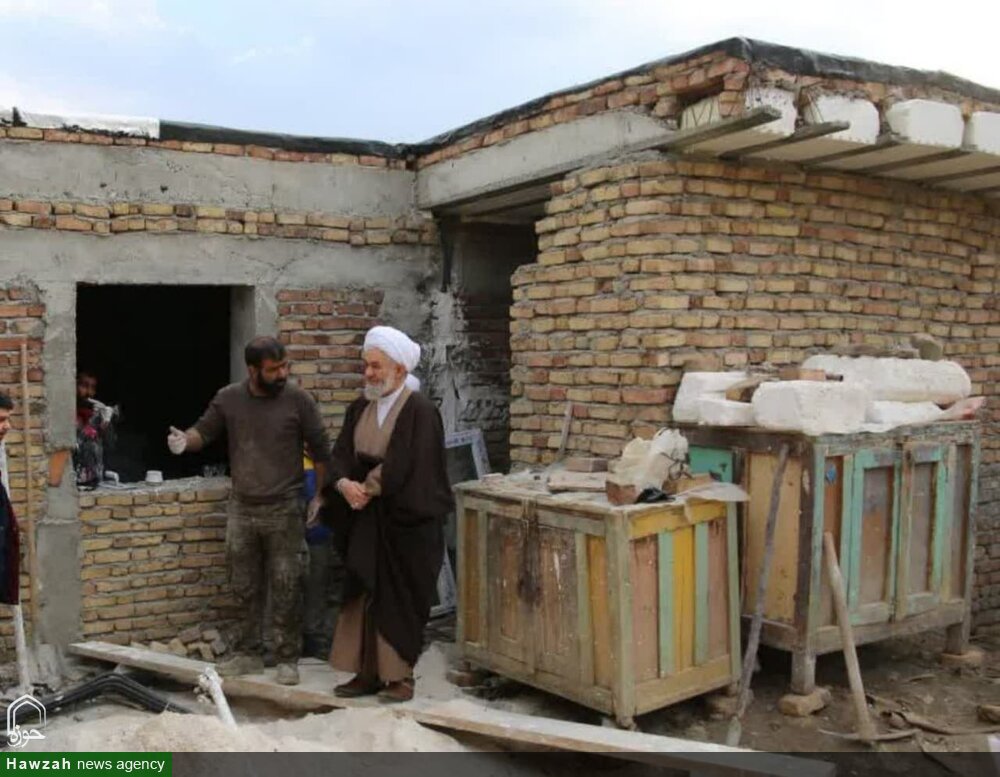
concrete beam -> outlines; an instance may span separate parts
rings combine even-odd
[[[296,163],[135,147],[82,145],[78,144],[0,142],[0,168],[3,172],[4,196],[12,198],[66,200],[68,191],[75,200],[104,203],[117,200],[139,202],[209,204],[238,209],[316,211],[345,215],[392,216],[408,213],[412,208],[414,173],[361,166],[314,163]]]
[[[254,239],[236,236],[167,233],[155,236],[139,233],[105,237],[47,230],[0,229],[0,263],[6,278],[22,278],[40,285],[64,283],[206,285],[295,287],[322,286],[371,286],[404,290],[400,292],[414,297],[413,284],[428,279],[437,269],[439,249],[433,246],[394,245],[356,247],[303,240],[273,239]]]
[[[667,142],[673,133],[667,124],[655,118],[627,111],[617,111],[583,118],[520,136],[503,143],[467,153],[457,158],[438,163],[418,172],[416,181],[417,207],[424,209],[435,209],[554,179],[600,158],[651,148]]]

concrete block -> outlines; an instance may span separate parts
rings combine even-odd
[[[674,421],[685,423],[697,423],[700,417],[700,399],[708,397],[724,400],[725,391],[734,385],[747,379],[747,373],[742,371],[732,372],[686,372],[683,376],[675,398],[672,416]]]
[[[702,425],[721,426],[754,426],[754,417],[752,405],[747,402],[741,402],[713,397],[703,397],[697,402],[698,423]]]
[[[955,148],[962,144],[965,127],[960,108],[956,105],[927,99],[914,99],[895,103],[885,113],[885,118],[891,130],[911,142],[919,144]]]
[[[870,424],[874,424],[880,427],[879,431],[885,431],[900,426],[914,424],[931,423],[940,419],[945,414],[934,402],[915,402],[873,401],[866,412],[866,421]]]
[[[23,122],[31,127],[46,129],[60,129],[105,132],[142,138],[158,139],[160,135],[160,121],[154,118],[105,115],[88,115],[54,114],[34,112],[17,109]]]
[[[977,669],[982,667],[985,659],[985,652],[980,648],[971,646],[968,650],[961,654],[957,654],[941,653],[940,660],[944,667],[954,669]]]
[[[816,687],[812,693],[806,695],[792,694],[787,694],[779,699],[778,708],[783,715],[794,717],[807,717],[825,708],[832,699],[830,689],[823,687]]]
[[[804,121],[807,125],[812,125],[838,121],[845,121],[851,123],[848,129],[826,136],[827,139],[869,144],[876,142],[880,129],[880,119],[877,107],[868,100],[833,94],[815,95],[805,107],[802,114]]]
[[[964,144],[983,152],[992,154],[1000,155],[1000,113],[979,111],[972,114],[966,123],[964,135]]]
[[[858,432],[862,429],[871,397],[868,387],[861,383],[847,383],[804,381],[787,381],[763,384],[753,396],[752,405],[755,423],[764,428],[792,431],[800,431],[808,435],[843,434]]]
[[[920,359],[880,358],[862,356],[856,358],[824,354],[810,356],[802,365],[807,368],[820,369],[833,374],[843,375],[845,383],[867,383],[870,387],[873,399],[902,402],[933,402],[944,405],[953,403],[971,395],[971,380],[960,364],[950,361],[928,361]]]
[[[798,114],[795,102],[795,95],[792,91],[771,87],[749,88],[745,93],[744,99],[746,109],[750,110],[760,107],[768,107],[778,109],[781,113],[781,118],[775,121],[760,126],[754,129],[764,134],[789,135],[794,132]]]

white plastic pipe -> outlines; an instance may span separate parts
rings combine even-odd
[[[234,730],[238,728],[222,688],[222,681],[214,667],[207,667],[199,677],[199,686],[210,695],[216,707],[220,718],[227,727]]]

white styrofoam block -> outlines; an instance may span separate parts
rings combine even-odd
[[[824,137],[829,139],[868,144],[872,144],[877,140],[880,130],[880,119],[877,107],[869,100],[833,94],[821,94],[813,97],[803,110],[803,118],[806,124],[812,125],[840,121],[849,122],[849,128]]]
[[[756,131],[788,136],[794,132],[798,113],[795,103],[795,95],[791,91],[773,87],[757,87],[746,90],[744,97],[746,110],[761,107],[768,107],[778,109],[781,113],[781,118],[755,128]]]
[[[931,423],[938,420],[945,414],[934,402],[913,402],[873,401],[868,409],[866,419],[868,423],[880,425],[884,425],[889,429],[904,425],[912,424]]]
[[[158,119],[142,117],[132,117],[108,115],[67,115],[30,112],[19,109],[20,118],[27,126],[46,129],[88,130],[154,139],[158,139],[160,134],[160,123]]]
[[[13,109],[0,106],[0,124],[9,124],[13,123]]]
[[[680,130],[704,126],[721,120],[721,112],[719,96],[705,98],[683,109],[680,118]]]
[[[983,152],[993,154],[1000,155],[1000,113],[979,111],[972,114],[966,124],[964,138],[964,144]]]
[[[874,400],[906,402],[933,402],[939,404],[950,404],[971,395],[971,380],[961,365],[950,361],[931,361],[915,359],[881,358],[867,356],[853,357],[828,354],[819,354],[807,358],[802,366],[808,369],[820,369],[833,374],[843,375],[845,382],[861,382],[870,384]]]
[[[751,404],[756,425],[765,428],[778,430],[797,431],[813,436],[825,434],[846,434],[860,431],[864,426],[867,408],[871,400],[869,388],[861,383],[806,381],[780,381],[762,384],[754,393]]]
[[[746,372],[738,371],[736,372],[687,372],[683,376],[674,401],[672,416],[674,421],[685,423],[697,423],[700,417],[698,400],[706,396],[724,399],[725,391],[748,377]]]
[[[952,148],[956,148],[961,145],[964,132],[964,122],[959,107],[948,103],[924,99],[913,99],[896,103],[886,111],[885,118],[891,130],[914,143]]]
[[[734,401],[712,396],[700,398],[697,403],[698,423],[702,425],[719,426],[754,426],[754,415],[751,403]]]

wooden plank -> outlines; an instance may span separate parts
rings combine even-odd
[[[674,649],[675,671],[679,672],[693,665],[694,653],[694,537],[692,528],[684,528],[673,533],[674,543],[674,577],[673,581],[674,611]]]
[[[485,706],[417,700],[394,707],[396,713],[427,726],[478,735],[531,746],[581,752],[602,753],[625,759],[684,769],[712,768],[723,774],[739,774],[781,777],[833,777],[833,764],[788,756],[764,754],[737,762],[731,754],[754,752],[710,743],[626,731],[496,710]],[[154,672],[190,685],[196,683],[199,676],[211,663],[157,653],[150,650],[96,642],[71,644],[70,651],[79,656]],[[259,675],[225,678],[226,693],[238,697],[263,699],[295,709],[316,709],[371,707],[378,704],[369,700],[345,699],[334,696],[331,692],[314,690],[303,686],[282,686]]]
[[[637,710],[638,714],[659,709],[663,707],[716,689],[730,684],[728,655],[707,662],[699,666],[691,666],[667,678],[658,678],[641,683],[636,687]]]
[[[709,558],[709,524],[701,523],[694,527],[695,544],[694,551],[695,582],[694,597],[694,616],[695,628],[694,659],[695,666],[704,664],[708,656],[708,642],[710,611],[708,598]]]
[[[476,511],[476,518],[478,544],[476,568],[479,575],[478,590],[479,642],[485,644],[488,638],[488,604],[489,584],[487,575],[488,569],[488,514],[483,511]]]
[[[535,622],[536,666],[540,669],[560,676],[571,677],[575,683],[578,672],[579,658],[576,639],[578,624],[576,566],[574,555],[576,545],[574,534],[568,531],[540,528],[538,536],[541,597],[535,608]]]
[[[633,670],[635,682],[642,682],[657,677],[659,669],[658,622],[658,592],[659,584],[657,564],[658,543],[655,534],[630,543],[629,563],[632,586],[632,650]]]
[[[729,625],[728,629],[729,641],[730,677],[733,682],[738,681],[741,673],[742,662],[741,649],[740,616],[741,608],[739,598],[739,562],[740,554],[738,532],[738,512],[736,504],[729,504],[727,508],[726,533],[728,556],[728,589],[727,604],[729,616]]]
[[[490,515],[488,521],[489,544],[488,548],[487,579],[490,590],[489,600],[490,610],[488,620],[488,645],[492,651],[518,661],[526,662],[529,658],[525,640],[529,631],[524,614],[524,603],[517,589],[523,562],[522,556],[524,549],[524,523]]]
[[[607,551],[609,591],[611,598],[611,637],[613,677],[612,693],[616,720],[621,724],[631,719],[635,712],[635,670],[632,651],[633,627],[632,599],[633,593],[630,577],[630,544],[625,519],[619,515],[614,519],[609,527]]]
[[[693,500],[685,506],[679,505],[665,507],[654,513],[631,517],[628,530],[630,539],[636,539],[666,531],[672,531],[703,522],[719,519],[725,512],[725,505],[720,502]]]
[[[608,567],[606,538],[588,537],[587,542],[589,573],[589,587],[591,618],[594,640],[594,676],[596,685],[610,689],[612,685],[612,673],[610,599],[610,593],[608,583]]]
[[[892,578],[894,569],[893,546],[894,516],[898,515],[898,509],[893,509],[898,499],[897,469],[881,451],[866,450],[855,456],[856,480],[854,492],[855,509],[861,523],[853,538],[850,566],[852,577],[849,583],[849,605],[855,614],[868,605],[884,603],[892,596]]]
[[[574,536],[575,546],[576,575],[577,585],[577,634],[579,661],[579,678],[582,685],[589,687],[595,685],[594,666],[594,638],[591,614],[590,576],[587,541],[586,534],[578,533]]]
[[[823,517],[822,532],[831,532],[838,547],[843,548],[841,531],[845,484],[844,457],[824,457],[823,472],[822,511]],[[820,605],[816,622],[817,626],[835,624],[833,609],[832,593],[825,575],[819,574]],[[811,558],[811,565],[818,570],[822,569],[814,554]]]
[[[708,559],[707,582],[705,596],[708,612],[707,653],[700,662],[729,655],[729,590],[727,579],[729,570],[727,548],[727,518],[707,524],[708,542]]]
[[[932,563],[932,551],[938,553],[933,547],[936,533],[934,504],[937,498],[935,483],[935,472],[939,467],[932,463],[915,463],[904,471],[904,488],[902,504],[910,507],[901,512],[900,544],[902,549],[900,557],[906,561],[906,569],[901,571],[898,589],[906,595],[919,594],[932,591],[931,569]],[[910,493],[905,492],[908,484]]]
[[[456,513],[459,519],[457,529],[457,546],[461,551],[461,556],[458,560],[459,573],[458,586],[457,631],[456,637],[460,646],[466,642],[478,643],[482,638],[480,627],[481,620],[479,609],[480,603],[479,588],[481,584],[481,572],[479,564],[478,545],[479,513],[466,509],[461,497],[458,496]]]
[[[734,482],[734,454],[729,448],[709,448],[701,446],[690,446],[689,451],[690,470],[694,473],[709,472],[723,482]]]
[[[598,536],[604,536],[606,529],[605,521],[581,516],[569,511],[543,508],[537,508],[536,512],[539,525],[549,527]]]
[[[953,518],[950,548],[951,556],[950,571],[944,592],[944,598],[961,598],[964,594],[966,536],[969,520],[969,501],[971,448],[967,446],[952,446],[949,466],[952,482],[951,496],[952,500],[952,514]]]
[[[575,675],[567,676],[551,673],[539,668],[531,669],[525,664],[491,652],[487,649],[473,647],[467,651],[468,660],[476,666],[541,690],[552,693],[606,714],[613,714],[613,703],[610,689],[581,684]]]
[[[802,458],[789,458],[781,487],[780,506],[776,529],[776,541],[765,600],[764,616],[771,620],[793,622],[798,576]],[[770,506],[770,497],[777,461],[777,454],[751,455],[748,474],[750,498],[746,528],[746,563],[743,572],[745,579],[756,581],[759,575],[759,567],[763,556],[764,530]],[[743,612],[752,612],[756,606],[754,590],[744,590]]]
[[[674,574],[673,535],[667,531],[657,535],[658,551],[658,574],[659,578],[658,597],[659,608],[658,615],[659,675],[665,677],[674,674],[675,668],[673,631],[674,619],[674,597],[673,584]]]
[[[935,464],[934,497],[933,559],[930,574],[930,591],[937,595],[941,593],[944,582],[948,577],[950,562],[949,546],[951,537],[951,511],[952,501],[951,490],[952,484],[947,467],[942,461]]]

